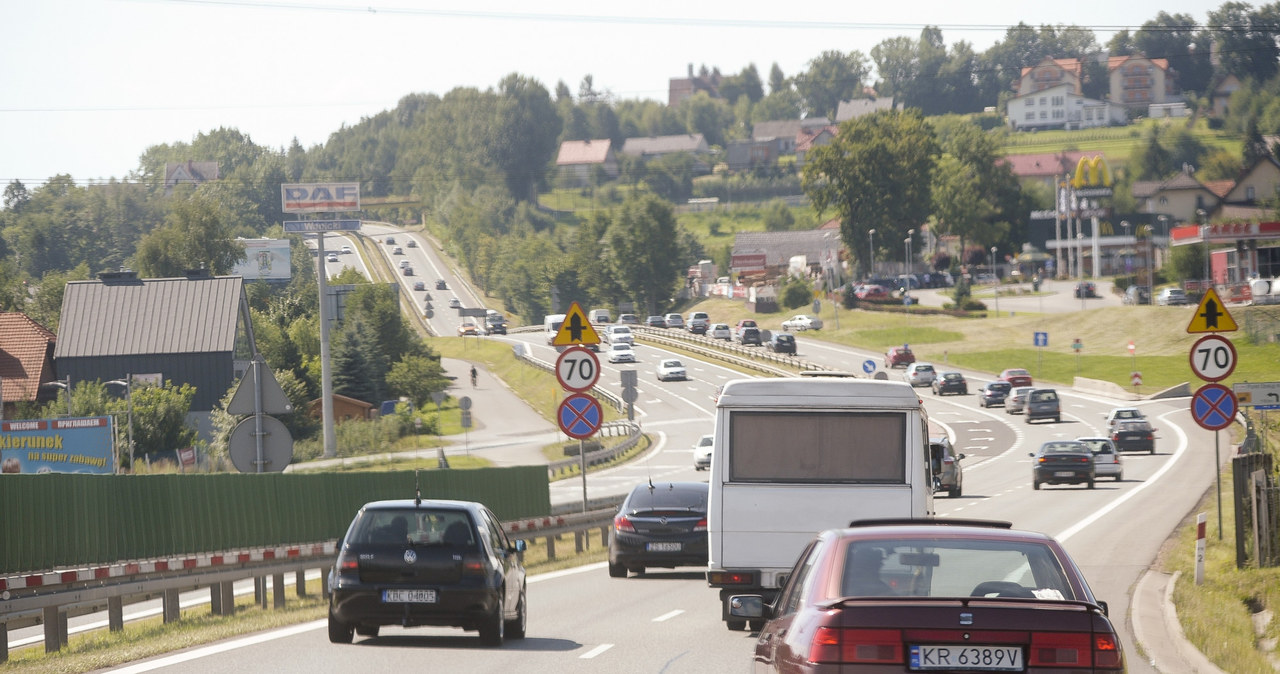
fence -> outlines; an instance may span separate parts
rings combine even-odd
[[[1254,451],[1233,457],[1232,464],[1234,487],[1234,497],[1237,568],[1244,568],[1250,564],[1257,567],[1271,567],[1280,566],[1280,488],[1276,484],[1273,468],[1273,459],[1270,454]]]

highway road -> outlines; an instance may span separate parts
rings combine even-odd
[[[353,646],[329,644],[323,620],[138,663],[118,671],[216,672],[270,666],[281,672],[418,669],[427,666],[436,671],[629,672],[738,672],[747,668],[754,639],[749,632],[729,632],[720,620],[717,594],[707,586],[700,569],[658,570],[624,579],[609,578],[603,563],[530,578],[528,638],[493,649],[480,648],[476,635],[446,628],[384,629],[378,638],[358,638]],[[1159,430],[1156,455],[1124,455],[1124,481],[1099,480],[1095,489],[1052,485],[1032,490],[1030,452],[1045,441],[1101,434],[1107,410],[1130,402],[1063,388],[1063,421],[1026,424],[1022,416],[977,407],[975,393],[990,375],[967,371],[971,394],[938,398],[921,388],[933,432],[949,435],[964,458],[964,493],[956,498],[939,497],[934,503],[939,516],[1010,520],[1017,527],[1046,532],[1062,540],[1088,578],[1097,597],[1107,602],[1122,637],[1131,673],[1155,671],[1136,651],[1129,606],[1133,585],[1214,478],[1214,436],[1192,422],[1186,399],[1138,402]],[[741,373],[642,342],[637,348],[639,363],[615,366],[603,362],[602,385],[618,388],[621,369],[637,369],[640,395],[636,405],[640,424],[656,441],[653,448],[635,461],[587,476],[589,497],[618,495],[647,480],[706,480],[692,465],[692,444],[713,429],[714,392]],[[798,341],[801,355],[841,369],[860,371],[866,359],[880,364],[881,354],[827,344],[801,332]],[[445,277],[466,306],[479,306],[464,284],[455,278],[421,239],[412,263],[421,264],[427,281]],[[690,369],[688,382],[657,382],[652,369],[663,356],[679,357]],[[527,344],[539,358],[553,362],[555,353],[537,332],[490,338]],[[582,482],[570,479],[552,485],[553,503],[574,503],[582,498]],[[446,335],[450,316],[437,314],[431,326]]]

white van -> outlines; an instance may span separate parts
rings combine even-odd
[[[566,317],[566,314],[554,314],[544,316],[544,328],[546,343],[550,346],[556,336]]]
[[[601,325],[611,323],[610,312],[606,309],[592,309],[588,315],[588,321],[594,325]]]
[[[930,474],[928,420],[917,392],[904,382],[857,379],[846,376],[803,376],[794,378],[734,380],[725,385],[718,397],[710,475],[708,583],[721,590],[722,616],[730,630],[743,630],[747,621],[729,616],[727,601],[731,595],[762,594],[766,603],[773,601],[806,544],[821,530],[848,526],[852,520],[886,518],[918,518],[934,516],[933,479]]]

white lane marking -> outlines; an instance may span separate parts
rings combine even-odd
[[[614,644],[602,644],[580,656],[580,659],[591,659],[603,653],[613,647]]]
[[[662,622],[677,616],[685,612],[682,610],[674,610],[660,616],[656,617],[651,621],[655,622]]]
[[[1152,475],[1140,484],[1062,532],[1054,536],[1059,542],[1063,542],[1088,526],[1147,488],[1156,484],[1161,477],[1173,467],[1185,452],[1188,446],[1188,438],[1179,426],[1172,424],[1168,424],[1179,436],[1178,447],[1171,458],[1159,469]],[[1161,420],[1172,414],[1182,413],[1186,410],[1175,410],[1160,416]]]
[[[154,660],[141,663],[110,671],[119,674],[139,674],[157,669],[181,664],[193,660],[265,642],[327,627],[327,620],[319,620],[231,641],[221,643]]]

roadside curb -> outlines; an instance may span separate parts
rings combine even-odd
[[[1144,572],[1135,585],[1130,608],[1133,638],[1146,654],[1147,661],[1154,669],[1164,674],[1225,674],[1222,670],[1207,659],[1185,636],[1177,617],[1177,610],[1172,600],[1173,589],[1180,573],[1168,574],[1149,569]]]

